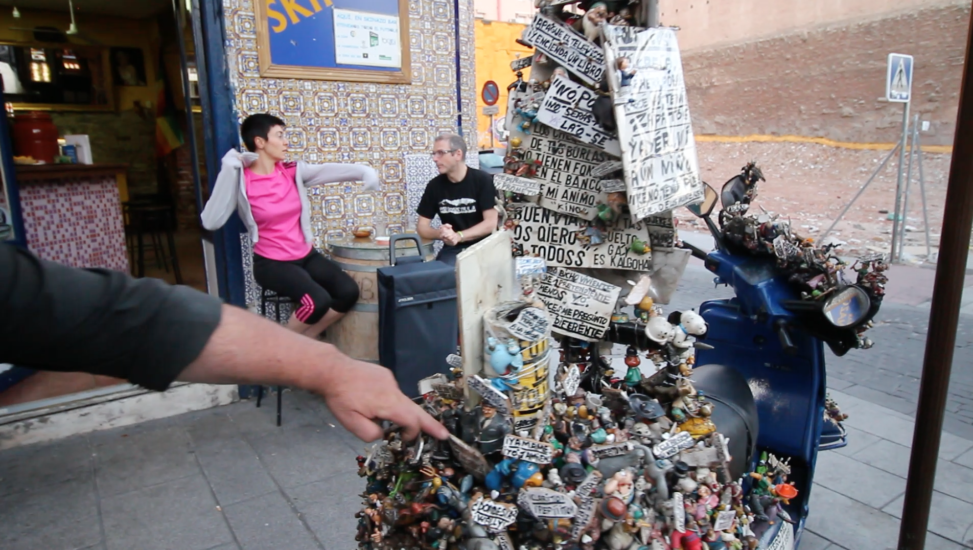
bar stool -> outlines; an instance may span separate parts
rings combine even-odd
[[[285,296],[281,296],[274,292],[268,289],[262,289],[261,296],[261,303],[260,312],[262,316],[266,317],[267,313],[267,303],[272,301],[275,305],[275,318],[277,323],[281,324],[281,306],[285,304],[293,304],[293,300]],[[282,422],[282,396],[283,386],[277,385],[277,426],[280,427]],[[257,391],[257,399],[256,406],[260,408],[264,390],[263,385],[259,385]]]
[[[130,256],[135,255],[137,264],[136,277],[144,277],[145,249],[144,237],[147,233],[151,240],[151,246],[156,262],[168,272],[170,261],[174,273],[176,284],[183,284],[173,233],[173,205],[149,200],[134,200],[127,202],[124,206],[125,217],[128,221],[127,237],[136,241],[135,252],[130,251]],[[162,235],[165,236],[168,247],[168,253],[162,241]]]

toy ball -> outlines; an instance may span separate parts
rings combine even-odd
[[[513,137],[510,141],[510,145],[515,148],[520,147],[522,143],[522,142],[521,138],[517,137]]]

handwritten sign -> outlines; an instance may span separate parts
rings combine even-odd
[[[655,445],[652,450],[656,458],[660,459],[672,457],[681,451],[689,448],[695,445],[695,441],[691,435],[687,432],[679,432],[679,433]]]
[[[515,546],[510,538],[508,533],[502,532],[498,533],[494,540],[500,550],[516,550]],[[446,548],[446,543],[438,547],[441,548]]]
[[[537,120],[554,129],[567,133],[577,140],[595,146],[616,157],[621,157],[621,149],[616,135],[602,127],[591,111],[598,94],[589,88],[573,82],[566,76],[559,75],[554,78],[544,98],[541,108],[537,113]]]
[[[460,439],[451,434],[449,440],[451,451],[461,465],[477,479],[483,480],[489,472],[491,468],[483,455],[476,449],[467,444]]]
[[[671,248],[675,247],[676,232],[671,211],[647,217],[638,222],[647,228],[650,238],[651,244],[653,248]]]
[[[529,196],[535,196],[541,193],[541,182],[537,180],[514,176],[509,174],[494,174],[494,185],[496,189]]]
[[[526,68],[532,66],[533,56],[525,57],[513,60],[510,64],[511,70],[515,72],[517,71],[521,71]]]
[[[536,342],[542,339],[548,332],[550,328],[550,320],[547,315],[543,310],[532,307],[523,309],[514,321],[504,327],[512,334],[519,339],[530,342]]]
[[[607,197],[601,190],[598,179],[590,175],[591,170],[607,158],[606,153],[594,147],[576,142],[569,134],[538,124],[526,144],[533,158],[542,161],[536,172],[536,178],[543,182],[540,206],[589,220],[596,218],[598,204],[606,202]]]
[[[576,489],[576,494],[580,496],[583,499],[590,498],[595,489],[599,486],[603,476],[598,470],[592,470],[585,479]]]
[[[578,511],[573,523],[571,533],[571,540],[575,541],[579,540],[584,532],[590,525],[594,516],[599,500],[589,496],[582,498]]]
[[[624,192],[626,191],[626,185],[624,180],[616,179],[605,179],[600,181],[601,190],[605,193]]]
[[[505,457],[524,460],[538,464],[549,464],[553,458],[553,447],[547,443],[512,435],[506,435],[504,439],[502,452]]]
[[[550,268],[544,278],[537,295],[548,307],[548,311],[554,318],[553,332],[593,342],[601,338],[608,326],[612,312],[621,289],[598,279],[561,268]]]
[[[610,78],[609,83],[615,98],[615,110],[627,186],[629,207],[635,219],[641,219],[699,201],[703,198],[703,188],[699,174],[698,162],[679,50],[674,30],[666,28],[654,28],[636,31],[629,27],[608,26],[604,27],[607,40],[608,63],[613,65],[619,57],[627,57],[635,73],[627,86],[622,86],[617,76]]]
[[[530,488],[520,492],[518,496],[518,504],[520,508],[527,511],[537,518],[542,519],[573,518],[577,512],[577,506],[567,494],[544,488]]]
[[[595,177],[603,177],[614,173],[623,169],[624,166],[622,162],[618,160],[609,160],[600,164],[591,171],[591,175]]]
[[[461,400],[463,397],[463,390],[460,388],[452,384],[433,384],[433,389],[441,398],[451,400]]]
[[[719,531],[727,530],[731,528],[736,518],[736,511],[732,510],[726,510],[718,513],[714,526],[714,530]]]
[[[576,268],[600,268],[652,272],[652,253],[638,254],[632,251],[631,246],[635,239],[645,242],[651,242],[652,238],[646,225],[641,222],[632,222],[628,216],[624,215],[607,227],[603,244],[587,247],[579,240],[579,235],[589,224],[580,218],[559,213],[534,205],[525,205],[511,214],[517,224],[514,228],[514,241],[524,246],[524,253],[545,259],[548,266]]]
[[[538,13],[525,33],[524,41],[533,46],[554,61],[590,84],[595,85],[601,82],[605,71],[605,56],[603,50],[567,26],[544,16]]]
[[[567,368],[565,374],[561,381],[561,391],[566,396],[572,396],[576,393],[581,381],[581,377],[580,370],[577,364],[570,364]]]
[[[598,459],[615,457],[625,455],[632,451],[632,444],[629,442],[618,443],[603,445],[595,445],[590,448],[591,451]]]
[[[514,421],[513,432],[520,433],[529,432],[538,426],[542,417],[542,413],[533,413],[535,414],[522,415],[514,417]]]
[[[473,521],[485,527],[492,532],[503,532],[508,527],[516,521],[518,510],[516,506],[508,504],[499,503],[482,497],[471,503],[470,508]]]
[[[676,492],[673,496],[673,517],[675,529],[680,532],[685,532],[685,516],[684,499],[681,492]]]
[[[510,406],[508,397],[502,392],[498,390],[478,375],[473,375],[467,379],[467,386],[480,394],[484,401],[495,408],[499,414],[506,416],[510,414]]]

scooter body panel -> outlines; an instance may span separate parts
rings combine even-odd
[[[782,457],[793,457],[793,473],[788,481],[794,481],[800,495],[785,508],[797,522],[794,537],[798,541],[808,512],[808,504],[822,427],[826,382],[826,373],[823,343],[802,330],[795,316],[780,306],[781,301],[797,298],[787,281],[775,274],[773,263],[765,260],[735,257],[721,252],[712,252],[706,266],[717,273],[719,281],[732,285],[737,295],[735,299],[711,301],[701,304],[700,313],[709,325],[705,341],[715,349],[697,351],[697,364],[720,363],[738,370],[747,380],[756,401],[760,422],[758,448]],[[786,353],[775,327],[780,320],[787,324],[796,353]]]

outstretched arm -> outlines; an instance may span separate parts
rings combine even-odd
[[[306,187],[350,181],[362,181],[366,191],[376,191],[381,187],[377,172],[372,167],[356,164],[341,164],[335,163],[311,164],[299,162],[300,175]]]
[[[217,298],[185,287],[171,286],[155,279],[136,279],[117,271],[77,269],[38,259],[34,254],[0,243],[0,338],[0,361],[43,370],[100,374],[121,378],[150,389],[163,391],[175,380],[215,383],[258,383],[287,385],[321,393],[340,422],[363,440],[381,438],[381,429],[372,420],[385,419],[401,424],[410,436],[422,429],[435,436],[446,437],[446,430],[400,392],[391,372],[381,367],[350,359],[329,345],[309,339],[243,310],[222,304]]]

